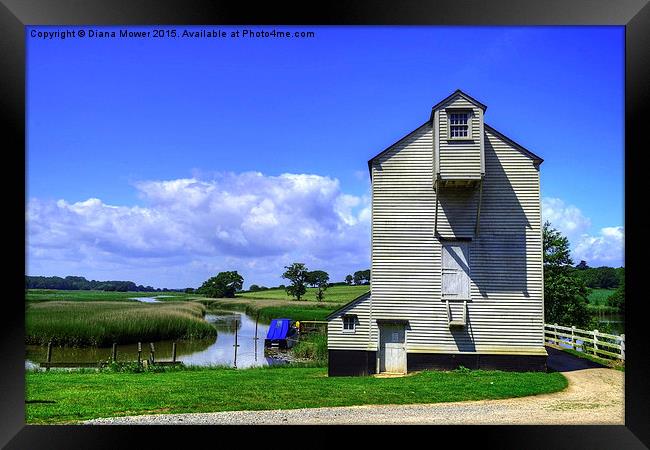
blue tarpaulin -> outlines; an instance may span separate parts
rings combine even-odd
[[[288,333],[290,329],[290,325],[291,319],[272,319],[272,320],[267,333],[266,339],[271,340],[282,339],[286,339]]]

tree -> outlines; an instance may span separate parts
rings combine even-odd
[[[192,294],[196,291],[194,290],[196,289],[192,288],[189,287],[185,289],[184,292],[188,294]]]
[[[216,276],[211,278],[204,282],[197,292],[202,295],[213,298],[219,298],[224,297],[229,298],[233,298],[238,290],[241,290],[243,285],[243,277],[236,271],[227,271],[225,272],[221,272]]]
[[[258,285],[254,284],[253,284],[249,287],[249,291],[252,292],[256,292],[260,290],[260,287]]]
[[[320,270],[308,272],[306,277],[306,281],[310,286],[318,288],[316,295],[316,297],[319,302],[323,300],[324,296],[324,291],[328,288],[329,276],[327,272]]]
[[[345,282],[347,285],[351,285],[353,281],[353,276],[349,274],[345,277]]]
[[[371,284],[370,283],[370,270],[368,269],[369,270],[357,271],[354,274],[354,281],[355,285]]]
[[[625,314],[625,280],[623,279],[614,293],[613,293],[608,297],[607,302],[608,306],[611,306],[619,309],[620,313]]]
[[[587,269],[589,268],[586,262],[587,261],[581,260],[579,264],[577,266],[576,264],[576,269],[581,270]]]
[[[556,323],[567,326],[585,327],[589,322],[589,315],[587,307],[587,301],[588,289],[581,279],[571,276],[573,268],[573,263],[570,257],[569,242],[559,231],[551,227],[550,222],[545,222],[543,226],[543,248],[545,321],[549,323]]]
[[[286,271],[283,273],[282,277],[291,281],[291,284],[285,288],[287,293],[299,301],[306,291],[305,283],[308,272],[307,267],[302,263],[294,263],[289,266],[285,266]]]

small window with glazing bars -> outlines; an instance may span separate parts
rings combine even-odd
[[[346,332],[351,333],[355,332],[356,326],[356,316],[354,315],[344,315],[343,318],[343,332]]]
[[[449,137],[452,139],[461,139],[470,137],[469,122],[469,118],[470,114],[466,111],[461,111],[459,112],[453,112],[449,113]]]

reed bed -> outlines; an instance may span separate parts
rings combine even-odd
[[[203,319],[206,309],[202,304],[193,302],[172,302],[148,304],[118,301],[96,302],[53,301],[26,305],[26,344],[44,345],[51,341],[55,345],[86,346],[109,346],[113,343],[121,344],[176,339],[202,339],[216,336],[217,329]]]

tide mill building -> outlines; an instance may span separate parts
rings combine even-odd
[[[366,375],[383,372],[398,373],[426,369],[449,369],[459,367],[510,370],[545,370],[547,354],[544,347],[543,260],[540,185],[541,158],[483,122],[486,106],[458,89],[433,107],[427,121],[368,161],[372,187],[371,255],[371,291],[328,315],[329,375]]]

